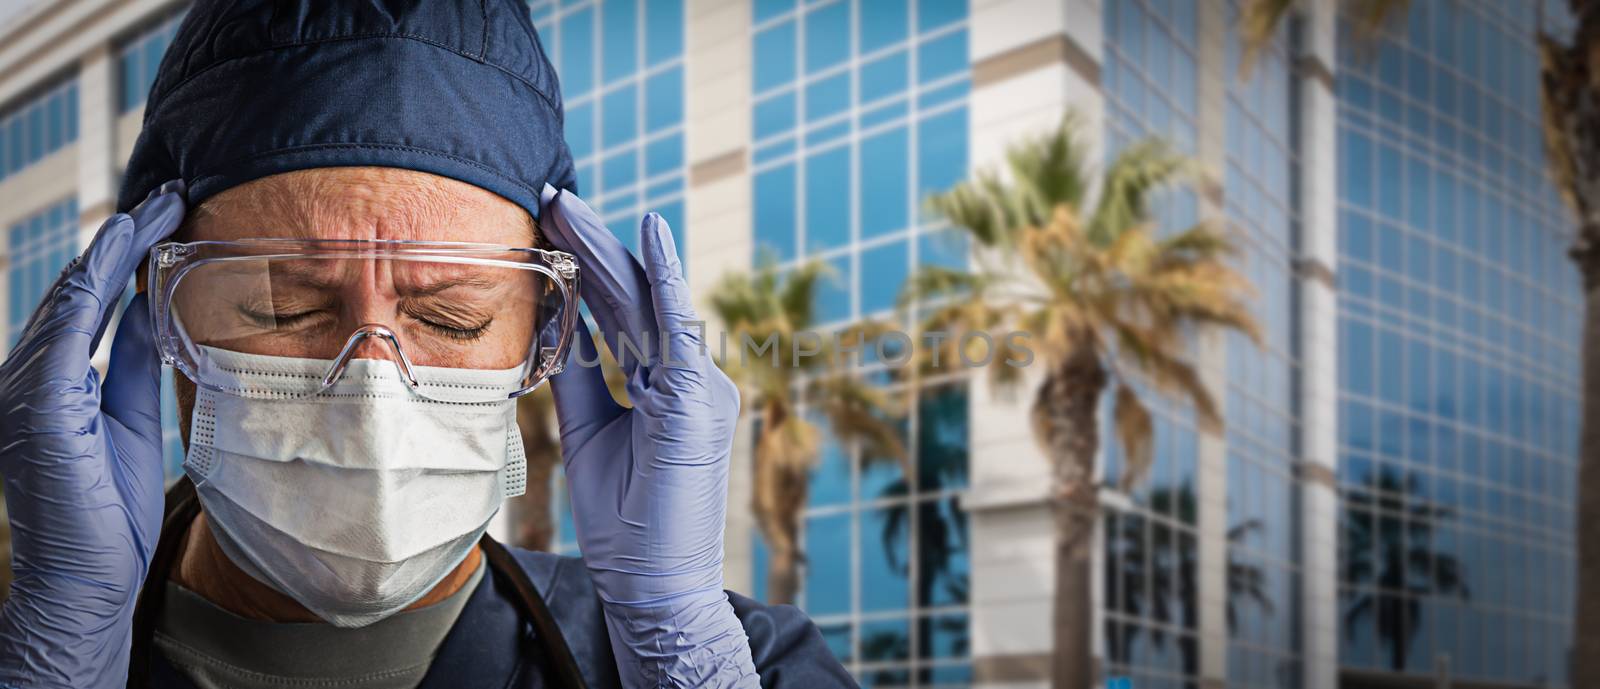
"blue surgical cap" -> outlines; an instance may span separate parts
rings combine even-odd
[[[410,169],[450,177],[494,192],[537,214],[543,184],[574,189],[573,160],[563,139],[563,114],[557,78],[523,4],[517,0],[242,0],[200,0],[189,10],[160,66],[147,103],[142,130],[128,163],[117,205],[126,212],[166,179],[183,178],[191,205],[233,186],[276,173],[329,166],[383,166]]]

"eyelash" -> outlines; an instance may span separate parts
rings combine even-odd
[[[459,341],[474,341],[480,339],[487,331],[493,320],[472,328],[458,328],[434,322],[424,318],[413,316],[417,321],[451,339]],[[272,323],[280,327],[289,326],[317,314],[316,309],[292,314],[263,314],[251,311],[245,313],[248,317],[261,323]]]
[[[482,337],[492,322],[468,329],[457,328],[434,323],[425,319],[418,319],[429,327],[452,339],[460,341],[473,341]]]

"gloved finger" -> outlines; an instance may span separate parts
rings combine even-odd
[[[122,279],[120,284],[125,285],[153,246],[174,232],[181,223],[185,212],[186,185],[180,178],[164,183],[150,193],[147,199],[127,213],[134,223],[133,252],[124,258],[131,260],[131,265],[126,266],[128,277]],[[93,349],[97,350],[115,310],[109,307],[102,316],[93,341]]]
[[[641,363],[648,364],[659,341],[648,282],[642,267],[588,206],[573,194],[546,185],[542,198],[541,228],[555,248],[571,253],[577,258],[580,268],[580,293],[599,323],[602,333],[625,372],[631,375]]]
[[[683,269],[669,225],[658,213],[648,213],[641,225],[640,238],[641,252],[655,307],[655,317],[659,331],[664,339],[663,346],[662,366],[677,369],[700,370],[706,359],[700,324],[693,308],[688,287],[683,276]]]
[[[570,457],[572,452],[586,444],[594,435],[626,410],[612,397],[599,364],[598,350],[586,328],[581,328],[574,336],[575,341],[568,354],[568,360],[562,372],[553,376],[550,381],[558,418],[560,434],[565,455]]]
[[[108,377],[102,388],[102,411],[113,420],[119,423],[140,439],[152,444],[159,444],[161,439],[159,380],[161,365],[154,344],[147,295],[141,292],[130,301],[113,339]]]

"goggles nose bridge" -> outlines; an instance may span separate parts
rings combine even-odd
[[[394,362],[399,369],[405,381],[412,390],[417,390],[420,386],[409,359],[400,345],[397,335],[389,328],[381,324],[372,323],[361,326],[349,337],[321,382],[321,390],[325,391],[336,383],[343,375],[361,342],[368,338],[376,338],[387,342],[396,355]]]

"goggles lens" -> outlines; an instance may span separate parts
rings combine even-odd
[[[295,394],[313,395],[333,385],[351,359],[391,359],[415,391],[429,397],[429,369],[523,370],[523,385],[509,396],[522,395],[559,370],[576,318],[576,267],[570,256],[558,252],[478,245],[366,240],[248,240],[233,242],[168,243],[152,248],[152,300],[163,358],[199,384],[227,392],[234,378],[222,352],[328,362],[323,376],[299,376],[305,383]]]

